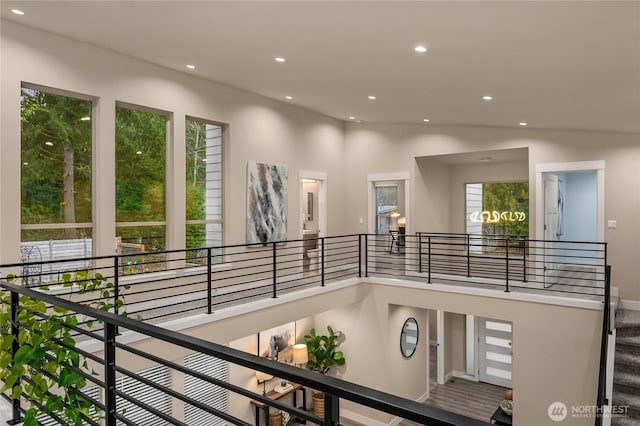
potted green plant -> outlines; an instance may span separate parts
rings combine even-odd
[[[48,308],[44,302],[20,295],[20,304],[13,324],[11,313],[11,297],[8,291],[0,288],[0,347],[2,351],[0,358],[0,393],[9,392],[12,399],[18,399],[25,396],[29,403],[24,414],[23,426],[37,426],[40,414],[54,414],[67,424],[82,425],[86,419],[98,421],[104,417],[102,412],[80,394],[87,385],[87,379],[77,371],[82,371],[92,375],[97,375],[74,348],[76,343],[70,331],[82,321],[79,315],[57,306]],[[87,302],[89,306],[105,311],[117,307],[121,315],[127,316],[122,289],[116,299],[114,284],[97,272],[94,276],[88,271],[77,271],[73,273],[63,273],[61,282],[57,283],[66,288],[79,286],[79,294],[97,294],[97,299]],[[16,341],[20,347],[12,357],[11,348]],[[81,324],[90,330],[93,326],[93,321],[89,320]],[[14,283],[15,277],[8,274],[6,281]],[[19,333],[14,336],[12,326],[19,328]],[[40,291],[49,291],[48,286],[39,286]]]
[[[306,367],[311,370],[316,371],[322,374],[327,374],[333,366],[344,366],[346,361],[343,355],[342,351],[337,350],[338,345],[342,342],[344,335],[341,331],[335,331],[331,326],[327,326],[328,335],[322,335],[316,334],[315,328],[311,329],[308,335],[304,335],[309,357]],[[312,395],[314,414],[321,417],[324,415],[324,396],[322,392],[314,392]]]

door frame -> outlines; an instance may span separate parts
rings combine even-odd
[[[544,174],[549,173],[559,173],[581,171],[596,171],[597,177],[597,205],[596,212],[597,242],[605,242],[605,160],[593,161],[556,163],[546,163],[536,164],[535,170],[536,176],[535,201],[535,235],[537,240],[544,240],[545,207],[544,202],[545,193],[544,182]],[[544,287],[546,277],[537,273],[542,282],[541,284],[529,284]],[[543,256],[537,254],[535,261],[538,265],[544,262]]]
[[[512,321],[483,317],[478,317],[478,361],[477,366],[478,376],[477,380],[482,382],[504,387],[509,388],[513,388],[513,338],[514,330]],[[488,351],[487,346],[493,346],[491,352],[503,353],[510,356],[509,371],[511,374],[511,379],[502,378],[495,375],[489,378],[486,372],[486,367],[494,365],[497,369],[503,364],[507,365],[507,363],[502,361],[494,361],[486,359],[486,355]],[[489,344],[481,340],[491,333],[496,334],[504,334],[501,339],[509,339],[508,348],[493,344]],[[488,321],[498,323],[509,324],[511,332],[493,330],[489,331],[486,326]]]
[[[411,210],[410,197],[410,172],[395,172],[391,173],[380,173],[367,175],[368,193],[368,234],[376,234],[375,225],[375,218],[376,214],[375,207],[375,190],[376,182],[391,181],[404,181],[404,187],[405,209],[404,214],[406,222],[405,232],[408,236],[411,232],[411,225],[410,214]]]
[[[605,178],[604,174],[605,170],[605,160],[599,160],[597,161],[572,162],[558,163],[543,163],[535,165],[536,179],[535,199],[536,211],[535,222],[536,230],[535,234],[537,240],[544,240],[544,183],[543,178],[545,173],[558,173],[578,171],[597,171],[597,240],[604,243],[605,237],[605,207],[604,203],[605,197]]]
[[[308,171],[302,170],[299,173],[298,181],[299,191],[299,212],[303,212],[305,207],[302,179],[310,179],[318,181],[318,221],[319,237],[328,236],[327,221],[328,206],[327,199],[327,172]],[[298,226],[299,238],[303,239],[303,222],[302,215],[298,214]]]

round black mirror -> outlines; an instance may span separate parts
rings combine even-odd
[[[415,352],[417,347],[418,339],[418,324],[415,318],[411,317],[406,320],[402,328],[400,339],[400,347],[402,355],[406,358],[410,358]]]

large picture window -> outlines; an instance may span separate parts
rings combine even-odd
[[[165,207],[166,203],[166,127],[167,120],[164,115],[116,106],[116,236],[119,253],[134,253],[138,251],[160,251],[165,249],[166,221]]]
[[[186,248],[218,247],[222,245],[223,195],[223,176],[222,127],[213,123],[192,119],[186,119]]]
[[[34,86],[24,85],[21,90],[21,247],[23,261],[32,261],[87,257],[92,255],[92,127],[91,123],[92,101],[44,91]]]
[[[466,184],[466,232],[472,236],[482,236],[482,243],[475,239],[471,240],[476,246],[470,249],[477,251],[484,251],[497,241],[504,241],[504,237],[528,237],[529,225],[529,182],[505,182],[503,183],[476,183]]]

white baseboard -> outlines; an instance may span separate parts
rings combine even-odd
[[[466,372],[462,371],[455,371],[455,370],[451,372],[451,373],[453,377],[459,378],[471,381],[476,381],[474,377],[466,374]]]
[[[422,403],[428,399],[429,395],[429,391],[426,392],[415,401],[421,403]]]
[[[621,299],[619,303],[619,308],[623,309],[628,310],[640,311],[640,301],[633,300],[629,300]]]
[[[377,420],[372,419],[363,415],[353,412],[349,410],[341,409],[341,417],[369,426],[369,425],[376,426],[396,426],[400,424],[404,419],[396,417],[390,422],[388,424]],[[430,396],[428,391],[421,396],[415,401],[421,403],[422,403]]]
[[[444,383],[447,383],[453,376],[454,378],[453,371],[451,371],[445,374],[445,378]]]
[[[340,415],[345,418],[364,425],[373,426],[390,426],[390,424],[385,423],[351,411],[344,409],[340,409]]]

